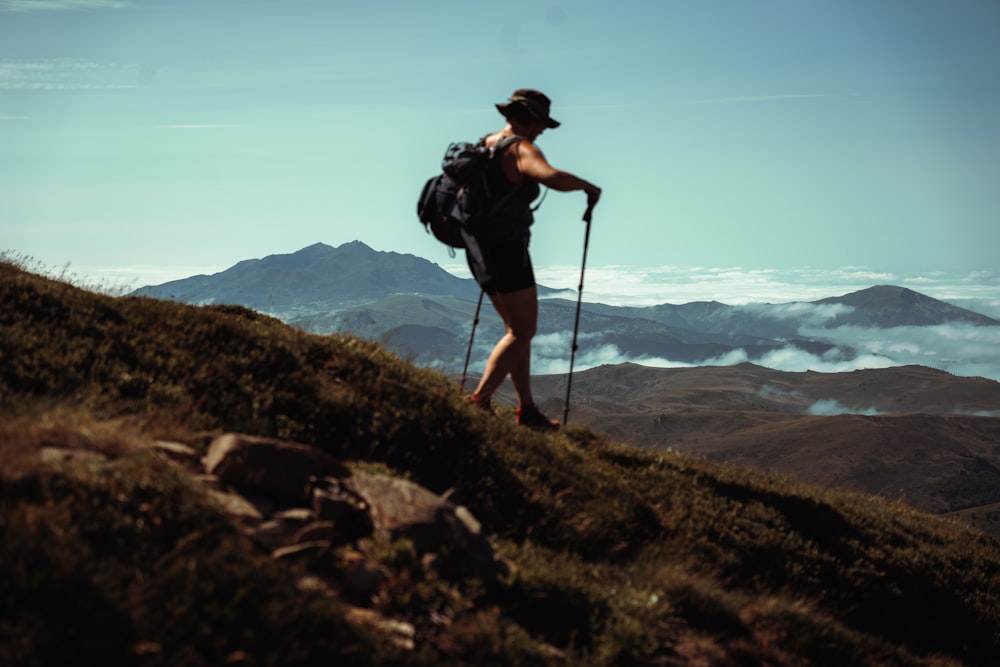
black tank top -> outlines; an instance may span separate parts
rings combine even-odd
[[[521,184],[511,183],[503,172],[502,161],[498,154],[497,159],[491,161],[487,171],[487,183],[490,190],[490,198],[494,203],[507,198],[494,212],[490,220],[491,236],[499,239],[528,241],[530,237],[530,227],[533,222],[532,202],[539,196],[540,190],[539,184],[533,179],[525,177]],[[505,151],[510,150],[517,141],[511,140],[501,149]]]

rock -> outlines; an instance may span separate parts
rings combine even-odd
[[[468,509],[463,506],[455,506],[454,512],[456,517],[466,528],[471,533],[477,535],[481,535],[481,524],[475,518]]]
[[[418,553],[433,562],[440,571],[494,577],[508,570],[482,532],[480,524],[468,510],[412,482],[390,476],[351,472],[348,468],[315,448],[266,438],[227,434],[213,440],[204,461],[207,471],[225,485],[236,487],[244,496],[208,491],[244,524],[244,533],[278,559],[304,560],[317,568],[330,550],[372,536],[385,541],[409,539]],[[347,564],[345,587],[358,594],[371,595],[381,587],[387,575],[376,562],[364,559]],[[312,507],[290,510],[296,514],[273,512],[284,501],[296,498],[307,501]]]
[[[298,522],[304,525],[316,519],[315,514],[307,508],[292,508],[274,513],[271,518],[285,520],[292,522]]]
[[[460,507],[420,486],[405,480],[386,476],[355,473],[352,477],[336,480],[344,491],[357,497],[368,507],[375,535],[387,540],[410,539],[419,553],[435,553],[446,551],[460,560],[460,566],[492,577],[506,570],[505,566],[498,559],[492,546],[482,533],[480,525],[466,508]]]
[[[384,617],[374,610],[355,607],[349,607],[345,614],[345,619],[352,624],[374,630],[377,635],[384,638],[398,648],[405,650],[413,650],[415,646],[414,638],[416,634],[414,626],[407,622],[390,619]]]
[[[215,490],[222,490],[222,486],[218,477],[214,475],[206,474],[194,474],[189,478],[193,481],[197,482],[208,488]]]
[[[279,494],[300,499],[305,497],[310,478],[314,476],[344,477],[351,474],[350,469],[318,449],[299,444],[267,438],[235,434],[225,434],[214,439],[203,461],[207,472],[216,475],[225,483],[241,488]]]
[[[199,456],[196,450],[186,444],[169,441],[158,440],[152,443],[151,448],[156,451],[192,470],[196,469],[201,464]]]
[[[336,591],[323,579],[317,576],[311,574],[300,577],[296,582],[296,588],[303,593],[318,593],[328,597],[338,597]]]
[[[300,543],[312,541],[325,541],[331,544],[335,544],[338,540],[338,534],[336,524],[331,521],[316,521],[303,526],[292,538],[292,542],[296,543]]]
[[[263,516],[255,505],[239,494],[218,490],[206,487],[206,495],[214,504],[231,517],[239,521],[255,523],[263,519]]]
[[[307,510],[299,511],[288,511],[274,514],[268,519],[257,524],[245,532],[252,540],[266,550],[273,551],[282,547],[310,540],[298,540],[297,536],[302,529],[311,522],[312,513]]]
[[[359,473],[340,482],[345,489],[359,498],[367,505],[377,535],[388,539],[409,538],[419,552],[436,551],[441,545],[454,545],[464,549],[478,538],[455,513],[456,505],[420,486],[406,480],[380,475]]]
[[[326,477],[314,480],[312,487],[312,504],[316,517],[320,520],[333,522],[337,527],[340,539],[346,542],[355,541],[373,534],[373,526],[369,505],[355,493],[345,488],[341,479]]]
[[[290,560],[305,563],[303,564],[314,565],[330,554],[330,545],[326,542],[319,541],[317,542],[308,542],[281,547],[272,552],[271,557],[275,560]]]

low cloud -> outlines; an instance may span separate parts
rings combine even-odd
[[[815,402],[807,408],[806,413],[813,415],[830,415],[849,414],[872,415],[878,415],[883,413],[874,408],[859,409],[847,407],[832,399],[824,399]]]
[[[850,293],[881,284],[896,285],[909,288],[932,297],[1000,319],[1000,272],[979,271],[968,273],[937,272],[905,275],[851,266],[834,269],[797,268],[777,270],[740,267],[706,267],[671,265],[640,267],[608,265],[587,268],[583,301],[626,306],[644,306],[666,304],[683,304],[698,301],[716,301],[729,305],[767,305],[807,302]],[[536,266],[535,272],[540,284],[554,288],[571,290],[574,295],[580,278],[580,267],[567,265]],[[455,264],[443,267],[457,276],[470,277],[464,265]]]
[[[1000,273],[979,271],[967,274],[938,272],[909,276],[875,272],[863,267],[845,267],[834,271],[809,269],[761,270],[664,266],[656,268],[604,267],[595,271],[594,290],[585,290],[584,301],[626,305],[644,305],[714,300],[748,309],[761,316],[801,323],[799,337],[827,342],[835,347],[824,354],[817,354],[789,345],[755,358],[739,348],[696,365],[731,365],[748,362],[783,371],[845,372],[908,365],[922,365],[961,376],[977,376],[1000,381],[1000,327],[955,323],[917,327],[869,328],[853,326],[825,328],[831,320],[852,310],[844,304],[818,304],[809,302],[870,287],[875,284],[905,285],[929,296],[995,317],[1000,315]],[[656,367],[685,367],[693,364],[662,358],[613,355],[617,348],[608,345],[593,353],[593,361],[603,363],[631,362]],[[578,267],[552,267],[540,270],[540,282],[556,287],[579,279]],[[585,367],[591,357],[583,341],[575,368]],[[542,358],[548,367],[557,367],[550,348]],[[563,355],[568,361],[568,340]]]
[[[599,334],[581,335],[573,369],[575,373],[599,366],[630,363],[659,368],[687,368],[699,366],[730,366],[747,362],[780,371],[836,373],[917,364],[939,369],[960,376],[979,376],[1000,381],[1000,327],[943,326],[934,327],[911,327],[882,330],[877,329],[843,328],[838,332],[843,338],[854,337],[853,349],[835,347],[820,356],[790,344],[757,357],[750,357],[744,348],[733,349],[717,357],[696,363],[685,362],[658,357],[628,355],[615,345],[601,343]],[[534,339],[532,369],[533,374],[566,374],[569,370],[572,332],[543,334]],[[811,404],[804,413],[814,415],[877,415],[885,413],[874,407],[853,407],[831,399],[821,399]],[[495,341],[477,341],[470,372],[473,376],[483,372],[486,359]],[[794,399],[800,394],[787,388],[764,385],[757,394],[764,399]],[[974,412],[977,416],[1000,417],[1000,410]],[[969,413],[965,408],[956,405],[954,413]],[[865,344],[880,351],[863,350]]]
[[[758,397],[765,399],[776,399],[780,400],[793,399],[799,396],[799,392],[785,389],[768,385],[763,385],[758,391]]]
[[[767,317],[779,320],[794,320],[805,326],[818,326],[841,315],[853,312],[854,307],[841,303],[819,304],[804,302],[793,302],[782,304],[748,304],[740,308],[760,316]]]
[[[885,368],[901,365],[889,357],[870,354],[853,355],[836,347],[820,356],[798,348],[793,344],[767,353],[752,362],[776,370],[791,372],[804,372],[809,371],[830,373]]]
[[[868,357],[891,360],[893,365],[923,365],[939,369],[960,376],[980,376],[1000,381],[1000,326],[979,326],[963,323],[948,323],[939,325],[918,327],[898,327],[882,329],[846,326],[833,329],[813,330],[803,329],[802,334],[821,337],[841,346],[847,346],[862,351]]]
[[[561,332],[536,336],[533,341],[532,372],[536,374],[556,374],[569,372],[570,361],[572,353],[572,332]],[[617,364],[630,361],[617,346],[610,344],[595,346],[587,345],[599,336],[591,334],[583,334],[577,337],[579,348],[573,360],[573,370],[577,371],[609,364]]]
[[[747,304],[740,307],[751,309],[761,315],[804,323],[798,330],[799,338],[829,343],[833,348],[822,354],[803,349],[790,343],[759,356],[753,356],[742,348],[732,349],[716,357],[694,363],[661,357],[624,354],[617,346],[603,343],[600,334],[581,334],[573,370],[581,370],[605,364],[634,363],[652,367],[673,368],[697,366],[728,366],[748,362],[786,372],[845,372],[909,365],[921,365],[965,377],[983,377],[1000,382],[1000,326],[980,326],[957,322],[931,326],[882,328],[870,328],[855,326],[825,327],[833,317],[849,311],[849,307],[838,304],[818,304],[799,302],[782,304]],[[572,331],[536,336],[533,345],[533,373],[564,373],[568,371],[572,340]],[[475,359],[482,359],[481,368],[495,341],[477,341]],[[992,274],[986,281],[987,286],[993,282]]]
[[[574,372],[608,364],[634,363],[650,367],[673,368],[700,366],[730,366],[748,362],[783,372],[812,372],[834,373],[912,365],[920,365],[938,369],[959,376],[973,377],[977,376],[1000,381],[1000,327],[981,327],[954,324],[929,327],[902,327],[891,329],[869,329],[857,327],[843,327],[833,330],[823,330],[824,334],[834,333],[835,347],[822,354],[817,354],[790,344],[767,352],[760,356],[751,356],[744,348],[736,348],[713,358],[693,363],[645,355],[626,355],[615,345],[601,344],[599,334],[581,335],[574,365]],[[572,341],[571,332],[544,334],[535,338],[533,346],[533,372],[537,374],[568,373]],[[492,346],[492,341],[477,349],[483,360]]]

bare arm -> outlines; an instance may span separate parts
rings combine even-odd
[[[523,175],[534,179],[543,185],[554,190],[565,192],[581,190],[585,191],[588,197],[588,204],[592,206],[597,203],[601,193],[601,188],[568,172],[557,169],[548,163],[540,151],[530,142],[523,141],[517,143],[514,148],[517,159],[517,170]]]

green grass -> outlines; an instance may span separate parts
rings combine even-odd
[[[148,299],[106,296],[0,262],[0,569],[0,664],[59,664],[71,657],[109,664],[217,664],[242,657],[256,664],[308,664],[685,665],[987,665],[1000,653],[1000,550],[994,540],[957,523],[861,495],[833,491],[677,454],[653,455],[606,441],[588,430],[571,427],[553,436],[529,432],[471,409],[448,378],[405,362],[372,343],[351,337],[310,335],[242,307],[195,307]],[[345,461],[406,477],[469,507],[513,567],[511,575],[491,584],[452,570],[447,577],[421,560],[407,543],[367,546],[391,573],[377,608],[386,616],[411,622],[417,633],[412,652],[360,631],[345,619],[344,596],[299,588],[302,573],[254,552],[187,474],[148,449],[154,439],[180,440],[203,452],[213,435],[226,431],[273,436],[316,446]],[[102,458],[43,464],[37,455],[43,445],[102,452]]]

